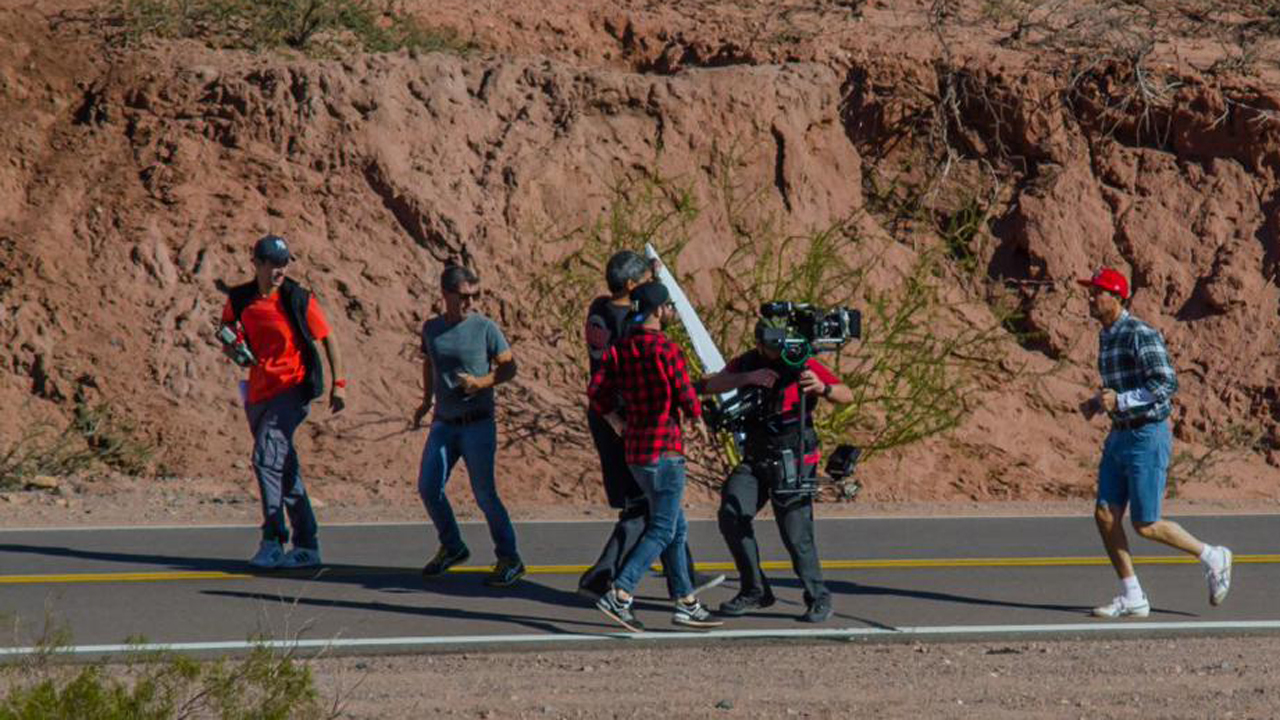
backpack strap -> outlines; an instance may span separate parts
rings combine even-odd
[[[231,304],[235,321],[239,323],[243,312],[257,297],[258,293],[256,281],[252,280],[246,283],[225,289]]]
[[[291,325],[306,368],[306,376],[303,382],[303,388],[310,401],[323,395],[325,386],[323,368],[319,352],[307,322],[307,314],[312,294],[291,278],[286,277],[280,290],[284,308]]]

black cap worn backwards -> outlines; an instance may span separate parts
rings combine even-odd
[[[254,258],[266,261],[278,266],[285,266],[293,259],[286,242],[282,237],[274,235],[265,235],[255,243],[253,253]]]
[[[657,281],[651,281],[635,287],[630,294],[632,315],[630,319],[634,323],[642,323],[662,306],[670,301],[670,295],[665,285]]]

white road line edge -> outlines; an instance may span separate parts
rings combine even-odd
[[[824,639],[856,641],[863,639],[917,637],[1031,636],[1111,633],[1139,635],[1145,633],[1227,631],[1280,631],[1280,620],[1254,621],[1150,622],[1106,622],[1066,624],[924,626],[892,628],[842,628],[731,630],[700,632],[664,632],[589,634],[422,636],[251,641],[226,641],[126,644],[80,645],[55,648],[25,647],[0,648],[0,658],[38,654],[99,655],[177,652],[238,651],[262,647],[275,650],[325,649],[428,648],[486,645],[565,644],[613,641],[634,642],[659,642],[756,639]]]

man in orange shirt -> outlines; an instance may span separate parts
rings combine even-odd
[[[316,343],[322,343],[334,379],[328,400],[331,412],[340,412],[345,406],[345,385],[339,351],[326,319],[314,297],[284,273],[292,257],[283,238],[268,234],[255,243],[252,254],[255,279],[230,289],[220,320],[246,342],[253,356],[248,382],[241,384],[246,413],[254,440],[252,462],[259,486],[263,511],[262,538],[259,549],[249,563],[256,568],[295,568],[321,565],[316,520],[303,484],[293,435],[307,415],[310,402],[325,393],[324,373]],[[289,524],[293,530],[293,548],[285,553],[290,537]]]

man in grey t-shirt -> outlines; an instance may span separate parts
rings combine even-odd
[[[422,336],[424,398],[414,415],[414,427],[419,427],[423,418],[436,407],[421,461],[418,484],[419,493],[437,531],[441,548],[422,570],[425,577],[437,576],[470,557],[445,492],[445,484],[459,457],[465,461],[478,506],[485,515],[495,547],[497,563],[485,581],[489,586],[502,587],[516,583],[526,572],[517,552],[514,528],[496,490],[494,466],[496,447],[493,386],[514,379],[517,368],[507,340],[494,322],[471,309],[479,294],[478,277],[466,267],[448,266],[440,277],[446,312],[423,323]]]

